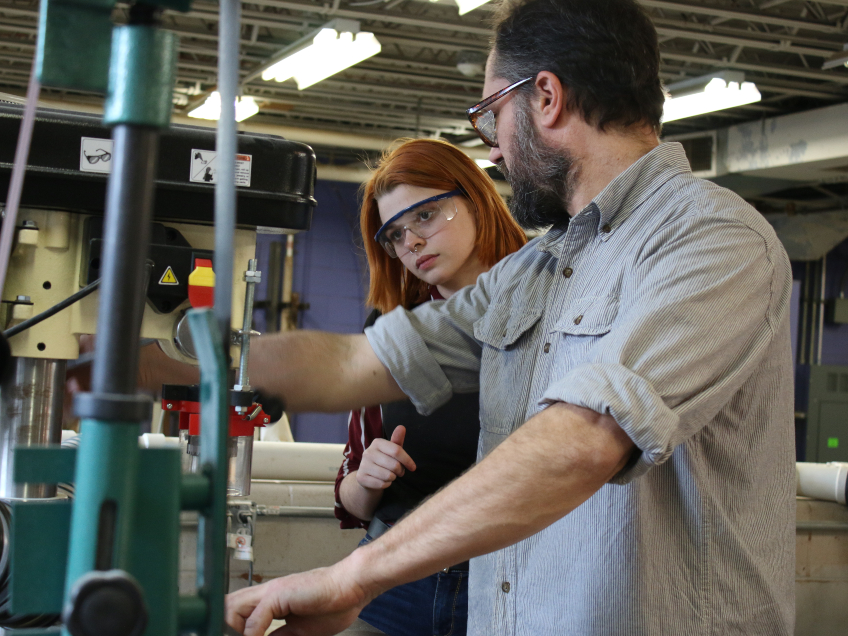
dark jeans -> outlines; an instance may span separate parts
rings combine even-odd
[[[467,627],[468,571],[451,571],[447,573],[438,573],[418,581],[396,587],[377,597],[360,612],[359,618],[390,636],[465,636]],[[367,533],[360,546],[370,542],[371,538]]]

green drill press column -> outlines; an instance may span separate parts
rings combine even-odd
[[[116,234],[111,236],[114,245],[127,240],[130,224],[118,220],[136,218],[137,231],[144,229],[136,239],[138,253],[125,255],[130,263],[143,262],[149,240],[147,233],[152,215],[152,186],[157,153],[156,130],[169,126],[174,77],[177,37],[145,23],[114,28],[105,121],[114,127],[114,168],[110,177],[106,224],[107,240],[114,225]],[[118,569],[133,575],[133,549],[145,537],[137,536],[136,511],[139,486],[139,447],[140,423],[128,417],[109,419],[99,413],[82,421],[81,440],[75,474],[76,498],[73,509],[65,594],[65,604],[70,602],[73,589],[82,576],[93,570]],[[122,397],[133,398],[134,382],[110,389],[98,388],[98,372],[108,380],[108,369],[117,369],[114,356],[123,355],[134,379],[137,366],[137,345],[145,285],[141,276],[123,282],[115,280],[116,262],[121,256],[107,246],[104,277],[101,286],[101,306],[98,324],[107,324],[109,336],[101,335],[97,342],[104,347],[95,361],[93,390],[108,392],[95,395],[99,401],[120,406]],[[166,632],[155,636],[169,636],[176,631],[176,602]],[[115,340],[120,333],[109,320],[119,321],[130,336],[124,340]],[[150,611],[163,611],[162,607],[149,607],[154,590],[143,590]],[[116,303],[118,315],[110,317],[107,301]],[[177,563],[170,564],[174,581],[177,576]],[[131,195],[138,191],[141,201],[134,203]],[[115,346],[115,342],[123,342],[125,351]]]

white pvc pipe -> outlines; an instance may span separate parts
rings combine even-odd
[[[299,442],[255,442],[253,452],[252,479],[260,479],[305,481],[334,481],[343,460],[344,444],[303,443]]]
[[[343,459],[344,444],[332,444],[289,442],[269,442],[255,441],[253,445],[252,472],[252,479],[300,481],[334,481]],[[158,434],[143,434],[140,438],[140,445],[145,448],[179,447],[179,439]]]
[[[285,442],[271,442],[255,441],[253,445],[252,472],[252,479],[291,481],[317,481],[330,482],[334,481],[343,460],[344,444]],[[180,448],[179,438],[150,433],[139,436],[139,445],[143,448]],[[62,441],[77,434],[72,431],[63,431]]]
[[[848,463],[837,462],[823,463],[812,463],[798,462],[796,466],[796,492],[797,496],[803,496],[846,504],[846,486],[848,486]]]

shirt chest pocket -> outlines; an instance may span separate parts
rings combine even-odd
[[[536,332],[540,327],[541,309],[530,309],[505,305],[491,307],[473,326],[473,332],[476,339],[484,345],[481,359],[480,400],[481,428],[485,434],[507,435],[523,422],[529,396],[534,359],[533,350],[539,337]],[[486,444],[488,451],[495,444]]]
[[[541,310],[530,310],[508,306],[493,306],[479,319],[472,325],[475,338],[484,344],[501,351],[508,351],[514,348],[518,341],[535,326],[541,316]]]
[[[619,302],[617,297],[611,296],[583,297],[570,304],[552,328],[553,336],[559,336],[563,340],[558,344],[563,347],[568,358],[567,362],[571,367],[586,361],[590,348],[595,345],[601,337],[610,332],[618,314]]]

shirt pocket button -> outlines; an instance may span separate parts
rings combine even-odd
[[[575,325],[579,325],[582,321],[583,317],[583,315],[579,315],[574,319],[574,323]]]
[[[505,593],[509,593],[510,589],[510,583],[508,582],[503,582],[501,586],[502,591]]]

